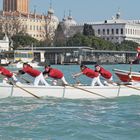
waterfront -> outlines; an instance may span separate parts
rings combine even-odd
[[[0,125],[0,139],[9,140],[21,139],[22,140],[28,139],[39,140],[113,140],[133,140],[131,139],[139,140],[140,134],[139,135],[140,127],[140,96],[132,96],[130,97],[124,97],[112,99],[96,100],[73,100],[50,98],[44,98],[43,100],[39,100],[34,98],[9,98],[0,100],[0,110],[1,114]],[[54,67],[61,69],[64,73],[66,78],[70,83],[76,82],[72,79],[71,74],[79,71],[79,65],[54,65]],[[105,68],[111,70],[115,68],[122,68],[126,70],[130,70],[130,65],[104,65]],[[90,80],[83,76],[80,79],[82,83],[90,84]],[[139,71],[139,65],[132,65],[132,71]],[[39,70],[43,70],[42,66]],[[93,65],[88,66],[93,68]],[[114,75],[114,79],[117,80],[117,79]]]

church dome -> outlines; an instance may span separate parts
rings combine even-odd
[[[64,20],[64,25],[67,27],[72,26],[78,24],[76,22],[73,18],[71,14],[71,11],[69,11],[69,15],[65,21]]]
[[[54,14],[54,12],[53,8],[50,7],[48,11],[48,14]]]
[[[69,19],[69,18],[65,20],[64,23],[65,26],[72,26],[77,24],[75,20],[73,19]]]
[[[55,13],[53,7],[52,9],[51,5],[48,11],[48,16],[50,20],[49,21],[51,20],[52,24],[53,23],[59,24],[59,20],[58,17],[57,17],[53,14]]]

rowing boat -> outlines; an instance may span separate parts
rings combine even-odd
[[[53,97],[58,98],[77,99],[96,99],[109,98],[113,98],[121,96],[127,96],[136,95],[140,95],[140,86],[137,86],[133,87],[132,85],[128,87],[124,86],[125,85],[117,86],[103,86],[101,87],[97,86],[93,87],[89,86],[64,86],[66,87],[60,86],[52,86],[48,87],[42,86],[22,85],[20,85],[20,88],[17,86],[0,83],[0,98],[13,97],[33,97],[32,95],[27,92],[29,92],[39,97]],[[27,90],[22,90],[25,89]]]
[[[130,78],[129,76],[130,72],[130,71],[121,70],[119,69],[112,69],[116,72],[115,73],[122,82],[128,82]],[[133,79],[133,81],[140,82],[140,73],[138,72],[131,72],[131,79]]]

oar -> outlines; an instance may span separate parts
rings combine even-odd
[[[24,80],[25,82],[29,84],[29,83],[33,83],[32,82],[28,80],[23,77],[20,76],[20,79]]]
[[[106,99],[110,99],[109,98],[97,93],[87,90],[83,88],[78,87],[73,85],[64,85],[66,86],[73,87],[73,88],[81,90],[95,95],[102,97]]]
[[[128,82],[124,83],[117,83],[120,87],[122,85],[129,88],[134,89],[138,91],[140,91],[140,88],[134,87],[135,86],[130,86],[130,83]]]
[[[134,89],[138,91],[140,91],[140,89],[136,87],[124,84],[119,84],[129,88]]]
[[[19,88],[24,91],[38,99],[40,99],[40,97],[27,90],[26,89],[21,87],[21,86],[16,85],[12,80],[9,80],[9,82],[11,82],[15,87]]]

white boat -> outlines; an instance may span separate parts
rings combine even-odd
[[[0,59],[0,65],[3,66],[8,66],[10,63],[8,59],[7,58],[4,58]]]
[[[13,97],[33,97],[34,95],[38,97],[53,97],[58,98],[77,99],[96,99],[113,98],[123,96],[140,95],[140,85],[138,86],[131,86],[133,85],[125,86],[106,86],[102,87],[96,86],[98,87],[84,86],[79,86],[75,87],[71,86],[64,86],[66,87],[60,86],[49,86],[51,87],[40,86],[24,85],[16,86],[0,83],[0,98]]]
[[[34,61],[34,54],[32,50],[26,51],[27,50],[22,51],[24,50],[16,50],[14,53],[14,63],[11,64],[12,67],[18,68],[22,68],[23,67],[23,63],[27,63],[31,65],[31,66],[35,68],[40,67],[38,62]]]
[[[38,62],[29,62],[27,63],[33,67],[33,68],[37,68],[40,67]],[[15,64],[15,67],[18,68],[23,68],[23,62],[19,62]]]

